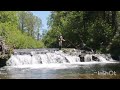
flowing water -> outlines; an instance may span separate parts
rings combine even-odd
[[[80,56],[79,58],[77,54],[72,54],[64,53],[63,51],[51,50],[35,50],[37,51],[31,50],[32,51],[26,50],[27,52],[24,51],[25,50],[15,51],[15,54],[11,56],[11,58],[6,62],[7,66],[0,68],[0,79],[104,79],[102,78],[109,79],[120,79],[120,63],[116,61],[109,57],[106,57],[102,55],[98,54],[86,54],[84,57],[84,62],[81,62]],[[99,61],[93,60],[92,55],[96,56],[98,60]],[[73,51],[72,53],[74,53]]]

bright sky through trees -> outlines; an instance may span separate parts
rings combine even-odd
[[[50,14],[50,11],[32,11],[34,15],[38,16],[42,21],[43,26],[42,29],[48,29],[47,24],[47,18]]]

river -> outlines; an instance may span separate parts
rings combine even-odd
[[[101,59],[98,63],[98,61],[89,60],[91,59],[91,55],[89,56],[90,58],[88,58],[88,54],[86,57],[87,57],[85,61],[86,62],[81,62],[79,58],[77,56],[73,55],[69,55],[59,51],[50,53],[52,52],[43,53],[41,54],[37,52],[37,54],[32,52],[32,55],[21,55],[15,54],[17,55],[12,55],[10,59],[7,62],[7,66],[0,68],[0,79],[120,79],[120,62],[117,62],[113,60],[107,60],[103,57],[99,56],[99,59]]]

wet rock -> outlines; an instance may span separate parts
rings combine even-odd
[[[98,59],[99,58],[93,55],[92,56],[92,60],[95,61],[101,61]]]
[[[0,67],[6,66],[6,63],[7,59],[3,58],[4,59],[0,59]]]
[[[5,60],[8,60],[13,52],[13,48],[12,48],[9,46],[5,44],[5,42],[4,38],[0,36],[0,66],[4,66],[6,64],[3,64],[7,61]]]
[[[114,55],[110,56],[112,57],[112,59],[119,61],[120,61],[120,56]]]
[[[86,55],[82,54],[81,54],[77,57],[79,57],[81,62],[84,62],[84,56]]]

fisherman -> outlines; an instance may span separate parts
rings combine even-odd
[[[62,41],[66,41],[63,39],[63,37],[61,33],[58,40],[59,40],[59,50],[61,50],[62,46]]]

